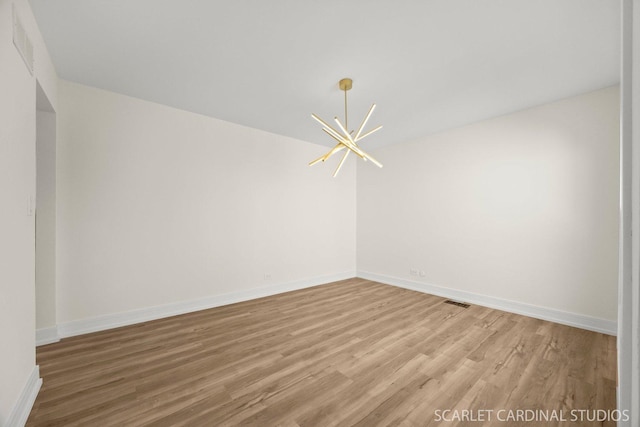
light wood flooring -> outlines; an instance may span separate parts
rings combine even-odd
[[[615,409],[616,350],[614,337],[477,306],[463,308],[443,303],[445,299],[360,279],[352,279],[279,295],[67,339],[37,348],[37,360],[44,383],[26,425],[31,426],[218,426],[239,425],[262,426],[456,426],[615,425],[611,423],[524,423],[496,421],[498,410],[563,410],[566,418],[572,409]],[[437,422],[436,410],[495,410],[492,422]]]

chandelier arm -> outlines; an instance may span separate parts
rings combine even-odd
[[[311,114],[312,118],[313,118],[329,130],[332,131],[335,136],[339,138],[343,138],[342,137],[338,131],[318,116],[314,114]]]
[[[312,166],[320,162],[324,162],[334,154],[348,147],[341,143],[339,143],[328,152],[322,156],[316,159],[309,163],[309,166]]]
[[[365,160],[368,160],[367,159],[374,163],[374,164],[380,168],[384,167],[383,166],[382,164],[370,155],[360,149],[360,151],[364,157]]]
[[[331,129],[325,128],[321,129],[333,138],[333,139],[342,144],[345,144],[346,138],[342,135],[341,134],[336,132]]]
[[[361,140],[379,130],[382,128],[382,125],[380,125],[372,130],[355,139],[354,141],[357,142]]]
[[[366,161],[367,159],[358,151],[357,150],[359,150],[356,145],[356,150],[354,150],[350,145],[349,141],[345,139],[345,138],[338,134],[338,136],[333,135],[330,131],[325,128],[321,129],[333,138],[340,144],[351,150],[361,158]]]
[[[384,167],[383,166],[381,163],[374,158],[368,154],[364,152],[363,153],[365,156],[367,158],[373,163],[380,168]]]
[[[322,161],[324,161],[324,156],[322,156],[318,158],[310,162],[309,161],[309,166],[312,166]]]
[[[359,140],[359,137],[367,122],[370,117],[376,106],[375,102],[371,107],[357,131],[356,135],[354,138],[355,142]]]
[[[333,175],[334,179],[337,176],[348,155],[350,152],[350,150],[347,150],[339,163]]]
[[[338,144],[334,147],[327,153],[323,156],[323,162],[327,160],[329,158],[334,154],[346,148],[348,148],[343,144]]]

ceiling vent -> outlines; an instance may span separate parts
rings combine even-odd
[[[33,50],[33,46],[25,31],[24,27],[17,14],[15,8],[15,3],[12,8],[13,16],[13,42],[25,63],[30,73],[33,75],[33,67],[34,63]]]

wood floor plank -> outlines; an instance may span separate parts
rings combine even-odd
[[[238,425],[298,427],[319,426],[463,426],[480,424],[463,420],[441,423],[435,416],[437,409],[463,411],[526,409],[555,411],[615,409],[616,350],[614,337],[477,306],[466,308],[445,304],[442,298],[356,278],[297,291],[72,338],[37,348],[37,359],[44,382],[26,425],[31,426],[229,426]],[[581,426],[614,424],[584,421]],[[560,421],[543,425],[577,425]],[[494,420],[483,425],[506,425]]]

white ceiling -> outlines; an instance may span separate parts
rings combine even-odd
[[[372,102],[379,104],[367,127],[384,124],[383,130],[361,142],[366,148],[409,140],[435,132],[615,84],[619,81],[620,9],[618,0],[415,0],[411,1],[333,0],[239,0],[227,1],[191,0],[29,0],[60,77],[70,80],[284,135],[330,146],[332,141],[309,116],[313,111],[326,119],[343,115],[343,96],[336,83],[343,77],[352,77],[355,86],[349,93],[350,127],[356,127]]]

